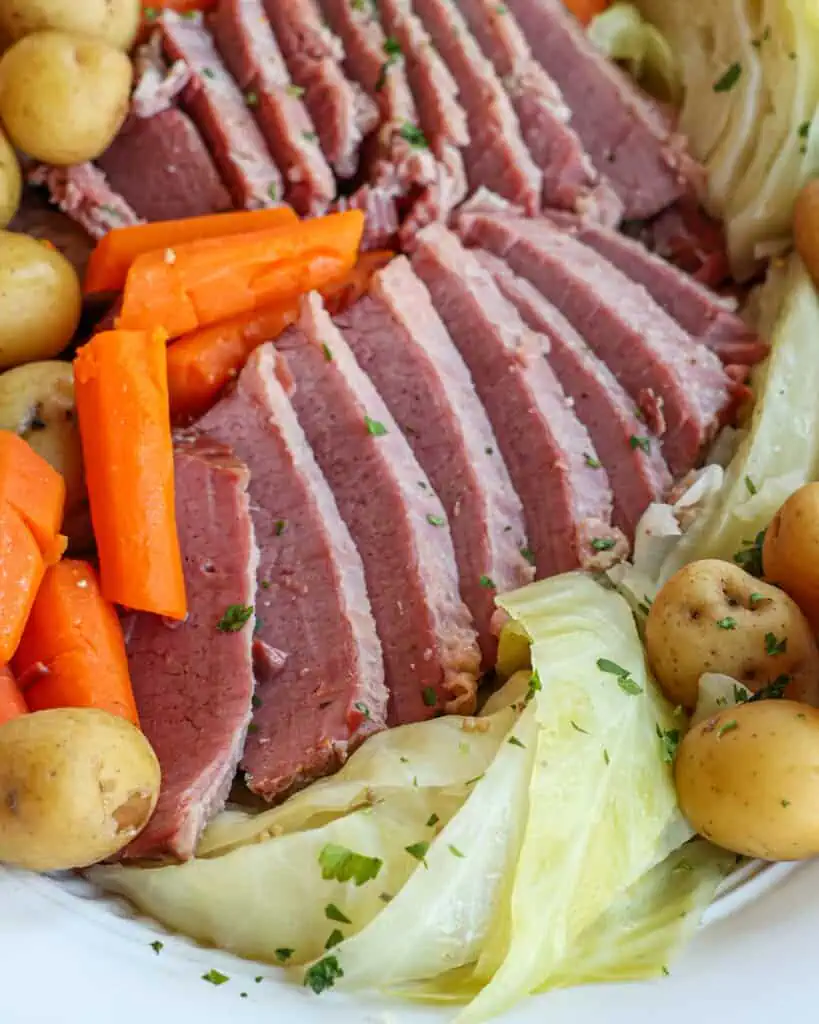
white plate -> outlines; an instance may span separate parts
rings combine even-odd
[[[448,1020],[451,1014],[360,996],[356,998],[327,993],[319,997],[278,980],[276,972],[166,934],[146,920],[134,918],[121,902],[102,898],[80,881],[61,882],[0,869],[0,1024],[227,1024],[267,1024],[286,1021],[295,1024],[398,1024]],[[590,987],[554,993],[526,1001],[502,1020],[519,1024],[781,1024],[805,1024],[818,1018],[819,970],[816,951],[819,934],[819,862],[796,866],[777,865],[753,876],[717,901],[695,943],[668,977],[651,983]],[[230,981],[217,989],[200,978],[211,967],[230,975]],[[158,937],[166,944],[158,956],[149,945]]]

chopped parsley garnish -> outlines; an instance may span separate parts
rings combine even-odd
[[[258,95],[255,91],[251,91],[245,94],[245,101],[247,106],[253,108],[257,106],[259,101]]]
[[[367,431],[371,436],[378,437],[383,436],[387,434],[387,429],[382,423],[367,416],[365,416],[364,420]]]
[[[785,653],[787,649],[787,638],[783,638],[780,642],[774,634],[770,632],[765,634],[765,651],[768,656],[776,656]]]
[[[642,687],[628,675],[618,677],[618,684],[625,693],[629,695],[638,695],[643,693]]]
[[[786,799],[782,799],[781,801],[781,805],[783,808],[787,808],[791,805],[791,801],[790,801]]]
[[[225,984],[230,980],[228,976],[215,969],[211,969],[206,973],[201,976],[203,980],[213,985],[218,986]]]
[[[303,131],[302,136],[303,140],[310,143],[315,143],[318,139],[317,133],[313,131]]]
[[[344,937],[343,933],[338,929],[333,929],[325,944],[325,950],[329,950],[343,941]]]
[[[153,951],[158,955],[162,951],[164,947],[164,943],[158,940],[156,940],[150,944]]]
[[[247,728],[247,733],[254,733],[258,732],[259,726],[255,723],[251,722]]]
[[[722,737],[726,733],[734,731],[738,728],[738,722],[735,720],[730,720],[722,725],[718,731],[718,737]]]
[[[434,827],[440,820],[439,816],[434,812],[426,822],[427,827]]]
[[[540,679],[538,671],[535,669],[531,674],[528,688],[525,700],[525,704],[528,705],[534,697],[536,693],[542,691],[542,683]]]
[[[429,686],[422,689],[422,698],[425,705],[429,707],[434,707],[437,703],[437,694],[434,688]]]
[[[497,589],[495,583],[489,576],[485,575],[481,575],[480,580],[480,586],[487,589]]]
[[[385,892],[379,893],[379,898],[382,902],[387,903],[391,902],[394,897],[390,894]]]
[[[257,709],[262,706],[262,701],[255,693],[252,697],[251,702],[253,708]]]
[[[599,552],[608,551],[615,547],[616,541],[610,538],[592,538],[591,545],[592,549]]]
[[[364,718],[368,720],[371,719],[371,714],[369,708],[364,704],[360,702],[355,702],[353,706]]]
[[[737,620],[732,617],[725,617],[719,620],[718,620],[716,624],[718,628],[725,630],[735,630],[737,627]]]
[[[750,477],[746,475],[744,479],[745,485],[748,492],[752,497],[758,493],[758,489],[754,482]]]
[[[327,956],[313,964],[305,971],[304,980],[304,986],[311,988],[315,994],[320,994],[326,990],[333,987],[336,981],[345,975],[336,956]]]
[[[494,450],[491,446],[487,446],[485,449],[485,454],[489,455],[490,456],[494,455]]]
[[[811,123],[810,121],[804,121],[799,127],[798,134],[800,138],[805,139],[808,137],[810,131]]]
[[[385,53],[387,57],[386,61],[382,64],[375,86],[375,90],[379,91],[384,87],[388,70],[402,55],[402,51],[399,43],[394,37],[387,37],[384,42],[383,47]]]
[[[294,949],[283,947],[275,949],[275,955],[278,962],[285,963],[294,955]],[[263,980],[262,976],[257,976],[254,980],[258,984]]]
[[[381,859],[360,854],[340,845],[328,843],[322,849],[318,857],[319,864],[322,870],[322,879],[327,880],[336,880],[342,882],[353,881],[357,887],[377,877],[383,863]]]
[[[669,764],[673,763],[681,738],[680,730],[676,729],[666,730],[661,729],[658,724],[657,729],[658,736],[660,740],[663,761]]]
[[[525,749],[525,744],[514,735],[507,740],[508,744],[521,748]]]
[[[398,59],[402,54],[402,50],[399,41],[390,35],[384,39],[383,49],[385,54],[394,61]]]
[[[780,699],[784,697],[784,693],[791,680],[791,676],[782,674],[772,682],[763,687],[757,692],[746,698],[745,702],[750,703],[768,699]]]
[[[419,127],[406,121],[399,131],[399,135],[412,146],[421,149],[429,149],[429,144],[423,132]]]
[[[443,517],[432,514],[428,514],[426,517],[427,522],[431,525],[437,527],[442,527],[446,525],[446,521]]]
[[[610,765],[610,756],[608,750],[604,747],[603,753],[604,761],[606,765]]]
[[[209,79],[215,79],[215,72],[211,68],[207,67],[202,67],[201,74],[205,77]]]
[[[278,188],[275,183],[271,183],[268,188],[268,195],[270,199],[274,202],[278,200]]]
[[[232,604],[227,607],[222,617],[217,624],[217,629],[221,632],[238,632],[250,620],[254,610],[252,606],[237,604]]]
[[[460,858],[465,858],[465,854],[452,844],[448,844],[448,848],[453,855]]]
[[[757,592],[753,592],[749,597],[749,602],[752,610],[756,608],[759,604],[765,600],[764,596]]]
[[[301,98],[305,93],[305,88],[295,84],[291,84],[286,87],[286,91],[289,96],[296,98]]]
[[[651,447],[650,438],[644,436],[632,435],[629,439],[630,447],[634,450],[639,449],[645,453],[650,453]]]
[[[724,72],[722,76],[714,82],[713,89],[714,93],[723,93],[731,91],[737,85],[742,73],[742,67],[739,62],[735,62]]]
[[[294,949],[280,948],[275,951],[276,958],[283,962],[290,958],[293,955]],[[256,976],[253,981],[258,984],[263,981],[263,976]]]
[[[466,786],[470,786],[478,782],[484,778],[485,773],[482,772],[478,775],[467,780],[465,783]]]
[[[275,522],[274,528],[275,536],[281,536],[285,531],[287,527],[287,521],[280,519]]]
[[[535,556],[532,550],[528,547],[521,547],[520,552],[521,556],[532,566],[534,566],[536,562]]]
[[[570,723],[572,727],[576,732],[587,735],[590,735],[589,731],[585,729],[580,726],[573,720],[571,720]]]
[[[632,679],[629,670],[625,669],[609,659],[602,658],[597,660],[597,667],[604,673],[615,675],[617,678],[618,684],[623,691],[630,695],[638,695],[643,693],[643,689],[636,681]]]
[[[405,847],[406,852],[426,866],[426,862],[425,858],[429,848],[429,843],[425,841],[421,841]]]
[[[497,4],[495,9],[497,13],[503,15],[508,13],[508,7],[502,3]]]
[[[588,454],[584,454],[584,460],[587,467],[597,470],[602,468],[602,464],[599,459]]]
[[[325,916],[330,920],[340,923],[351,924],[351,920],[334,904],[330,903],[325,908]]]
[[[734,554],[733,561],[750,574],[757,577],[761,577],[763,573],[762,560],[762,550],[767,530],[759,532],[753,541],[743,541],[743,548]]]
[[[158,16],[158,9],[151,7],[145,7],[143,13],[144,17],[146,21],[151,21],[155,20]]]

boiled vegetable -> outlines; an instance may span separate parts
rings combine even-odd
[[[27,705],[11,671],[8,666],[2,666],[0,670],[0,725],[27,712]]]
[[[819,854],[819,710],[788,700],[767,700],[730,707],[695,726],[683,739],[677,756],[675,774],[681,809],[695,830],[720,846],[740,854],[771,860],[799,860]]]
[[[794,242],[796,249],[813,281],[815,286],[819,287],[819,180],[814,178],[807,182],[801,190],[796,200],[793,217]]]
[[[16,43],[0,58],[0,118],[13,144],[35,159],[57,165],[71,165],[95,159],[110,145],[123,123],[128,111],[133,68],[127,55],[99,39],[53,31],[44,31],[27,36]]]
[[[789,696],[819,706],[819,653],[810,626],[795,602],[784,592],[749,575],[734,564],[716,560],[694,562],[677,573],[662,588],[652,604],[646,624],[646,644],[649,661],[664,692],[671,701],[692,710],[697,702],[700,677],[706,673],[720,673],[733,677],[755,692],[778,682]]]
[[[20,514],[8,502],[0,502],[0,664],[7,664],[16,650],[45,570],[45,563],[40,547]]]
[[[29,236],[7,232],[0,233],[0,370],[24,363],[51,358],[63,350],[72,338],[79,322],[82,298],[76,273],[71,265],[58,251]]]
[[[812,483],[804,486],[789,497],[776,514],[766,533],[762,550],[762,562],[765,576],[783,588],[798,604],[811,623],[814,632],[819,631],[819,483]]]
[[[32,449],[59,473],[65,484],[65,510],[61,530],[68,538],[72,550],[82,552],[94,547],[82,459],[81,443],[75,408],[73,371],[70,363],[59,361],[45,361],[24,365],[0,374],[0,430],[13,431],[26,441]]]
[[[18,211],[22,192],[22,176],[17,155],[5,136],[0,131],[0,228],[5,228]]]
[[[601,13],[608,7],[610,0],[563,0],[564,4],[579,21],[585,25],[592,21],[593,18]]]
[[[252,312],[272,304],[290,301],[300,294],[317,289],[350,270],[355,263],[365,221],[360,211],[350,211],[304,222],[293,227],[185,243],[165,252],[148,253],[137,257],[128,273],[119,324],[125,330],[150,330],[161,328],[174,338],[231,317]]]
[[[169,413],[165,337],[159,333],[115,331],[98,334],[78,352],[74,365],[76,400],[93,524],[98,547],[103,595],[112,602],[176,619],[186,616],[186,596],[175,516],[173,455]]]
[[[609,58],[624,64],[632,76],[649,92],[661,100],[677,104],[682,97],[683,85],[677,56],[664,36],[649,22],[642,18],[637,8],[631,3],[616,2],[592,19],[589,25],[588,35],[592,42]]]
[[[142,4],[146,21],[150,24],[155,20],[159,12],[164,9],[172,10],[182,14],[195,11],[208,11],[214,9],[218,4],[218,0],[156,0],[143,0]]]
[[[160,770],[156,756],[142,733],[123,719],[95,709],[61,708],[22,716],[0,726],[0,861],[39,871],[63,870],[87,866],[117,853],[141,831],[153,812],[159,794]]]
[[[96,37],[123,51],[128,51],[135,40],[141,19],[141,0],[32,0],[5,0],[0,7],[0,33],[11,42],[41,30],[52,29],[75,34]]]
[[[0,503],[7,503],[21,516],[47,560],[53,554],[63,515],[65,500],[65,485],[62,477],[17,434],[0,429]]]
[[[30,613],[13,665],[31,711],[60,707],[93,707],[121,716],[137,726],[139,722],[130,679],[122,629],[117,613],[101,594],[97,574],[87,562],[64,560],[47,569]]]
[[[222,237],[289,226],[298,220],[290,207],[281,206],[253,211],[244,211],[191,218],[175,221],[166,221],[136,225],[110,231],[97,243],[90,257],[84,283],[85,294],[121,290],[126,282],[128,271],[137,257],[150,252],[164,252],[169,248],[185,243],[208,238]]]

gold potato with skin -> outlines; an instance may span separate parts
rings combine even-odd
[[[819,631],[819,483],[810,483],[800,488],[782,505],[767,530],[763,547],[763,569],[766,578],[787,592],[799,605],[815,631]]]
[[[794,241],[796,249],[803,261],[815,285],[819,286],[819,180],[814,178],[807,182],[798,194],[794,207],[793,222]]]
[[[95,708],[63,708],[26,714],[0,725],[0,861],[39,872],[87,867],[117,853],[143,830],[156,806],[160,785],[160,766],[146,737],[126,720]]]
[[[15,215],[20,205],[22,190],[22,177],[18,159],[16,153],[6,137],[0,131],[0,228],[5,228]]]
[[[675,764],[675,777],[681,810],[696,831],[719,846],[745,856],[775,861],[800,860],[819,854],[819,710],[788,700],[762,700],[727,708],[691,729],[681,741]]]
[[[37,160],[61,166],[93,160],[106,150],[121,128],[128,111],[133,69],[128,56],[105,42],[86,36],[74,36],[53,30],[25,36],[8,49],[0,60],[0,119],[13,145]]]
[[[733,564],[717,560],[701,560],[684,567],[665,584],[652,605],[646,624],[646,645],[649,662],[661,688],[670,701],[692,710],[696,705],[700,678],[705,672],[730,675],[755,692],[787,675],[789,681],[785,696],[819,706],[819,653],[810,625],[794,601],[781,590],[755,578]]]
[[[138,33],[142,12],[141,0],[4,0],[0,6],[0,38],[5,39],[8,45],[35,32],[46,30],[55,30],[98,38],[123,51],[129,51]]]

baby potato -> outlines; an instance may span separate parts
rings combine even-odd
[[[0,371],[24,363],[51,358],[61,352],[71,340],[79,322],[82,300],[80,284],[72,266],[61,254],[43,243],[24,235],[0,231]]]
[[[101,40],[53,31],[44,31],[25,37],[14,44],[0,59],[0,117],[13,144],[35,159],[57,165],[70,165],[95,159],[110,145],[122,125],[128,110],[133,70],[128,56]]]
[[[802,487],[788,498],[779,510],[767,530],[763,546],[763,567],[766,578],[786,591],[797,603],[815,630],[819,632],[819,483],[811,483]]]
[[[73,371],[70,362],[48,361],[27,364],[0,374],[0,430],[13,431],[26,440],[34,450],[62,475],[66,486],[66,503],[62,532],[68,536],[72,552],[86,552],[94,545],[84,473],[81,443],[75,408]]]
[[[18,211],[22,193],[22,177],[19,162],[13,148],[3,134],[0,132],[0,228],[5,228]]]
[[[681,811],[695,830],[713,843],[742,855],[776,861],[804,859],[819,854],[819,710],[788,700],[764,700],[728,708],[691,729],[681,741],[675,764],[675,778]]]
[[[646,646],[649,662],[661,688],[671,702],[692,710],[697,704],[699,679],[705,673],[718,673],[733,677],[755,692],[776,681],[787,681],[786,696],[812,704],[819,704],[819,653],[810,626],[795,602],[786,593],[753,577],[731,563],[715,560],[703,560],[684,567],[665,584],[653,603],[646,624]]]
[[[795,202],[793,218],[793,226],[795,246],[815,284],[819,287],[819,180],[811,179],[803,186]]]
[[[4,0],[0,7],[0,37],[5,37],[9,44],[33,33],[50,29],[98,38],[123,51],[128,51],[134,43],[140,24],[142,12],[141,0]]]
[[[47,871],[86,867],[118,852],[144,828],[156,807],[160,785],[160,770],[157,758],[144,735],[124,719],[93,708],[62,708],[23,715],[0,726],[0,861],[36,871]]]

